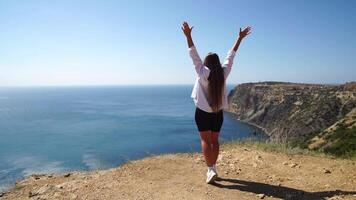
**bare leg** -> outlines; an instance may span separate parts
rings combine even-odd
[[[216,164],[217,159],[219,154],[219,143],[218,139],[219,135],[219,132],[212,132],[211,145],[213,160],[212,158],[213,164]]]
[[[202,131],[204,132],[200,132],[201,141],[202,151],[203,154],[207,165],[208,167],[212,167],[212,166],[214,163],[214,155],[212,151],[211,144],[211,131]]]

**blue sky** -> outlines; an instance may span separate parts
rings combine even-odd
[[[242,44],[235,59],[234,67],[227,83],[255,82],[267,80],[318,83],[339,83],[356,80],[356,2],[351,0],[314,0],[229,1],[192,1],[188,0],[166,1],[161,0],[143,1],[134,0],[120,1],[65,1],[0,0],[0,86],[66,85],[189,84],[193,83],[195,76],[192,64],[188,56],[186,42],[180,28],[181,23],[184,19],[194,25],[193,38],[202,58],[210,51],[218,53],[222,61],[237,36],[239,27],[249,25],[253,27],[253,32]]]

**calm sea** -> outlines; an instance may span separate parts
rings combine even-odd
[[[199,138],[194,120],[194,105],[190,96],[192,86],[140,86],[62,87],[0,88],[0,190],[4,190],[18,179],[33,173],[43,173],[62,172],[74,170],[83,170],[104,169],[117,166],[128,160],[141,158],[153,154],[200,151]],[[221,134],[221,141],[225,141],[250,137],[265,137],[259,134],[254,134],[257,130],[246,124],[237,121],[228,113],[224,113],[224,122]]]

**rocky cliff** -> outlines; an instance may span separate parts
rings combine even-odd
[[[330,134],[330,131],[323,131],[340,121],[347,121],[348,126],[345,129],[353,129],[353,137],[355,137],[355,130],[356,126],[354,114],[356,109],[356,83],[352,82],[341,85],[330,85],[304,84],[277,82],[261,82],[257,83],[250,83],[240,84],[229,93],[229,107],[228,111],[235,113],[238,119],[258,126],[264,129],[267,134],[275,141],[286,141],[294,139],[310,139],[315,136],[323,138],[325,134]]]

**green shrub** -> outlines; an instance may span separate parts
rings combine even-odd
[[[337,156],[349,158],[354,157],[356,157],[356,127],[349,129],[342,125],[343,126],[339,126],[328,138],[328,141],[330,141],[331,145],[325,148],[324,150],[326,153],[330,153],[335,155]]]

